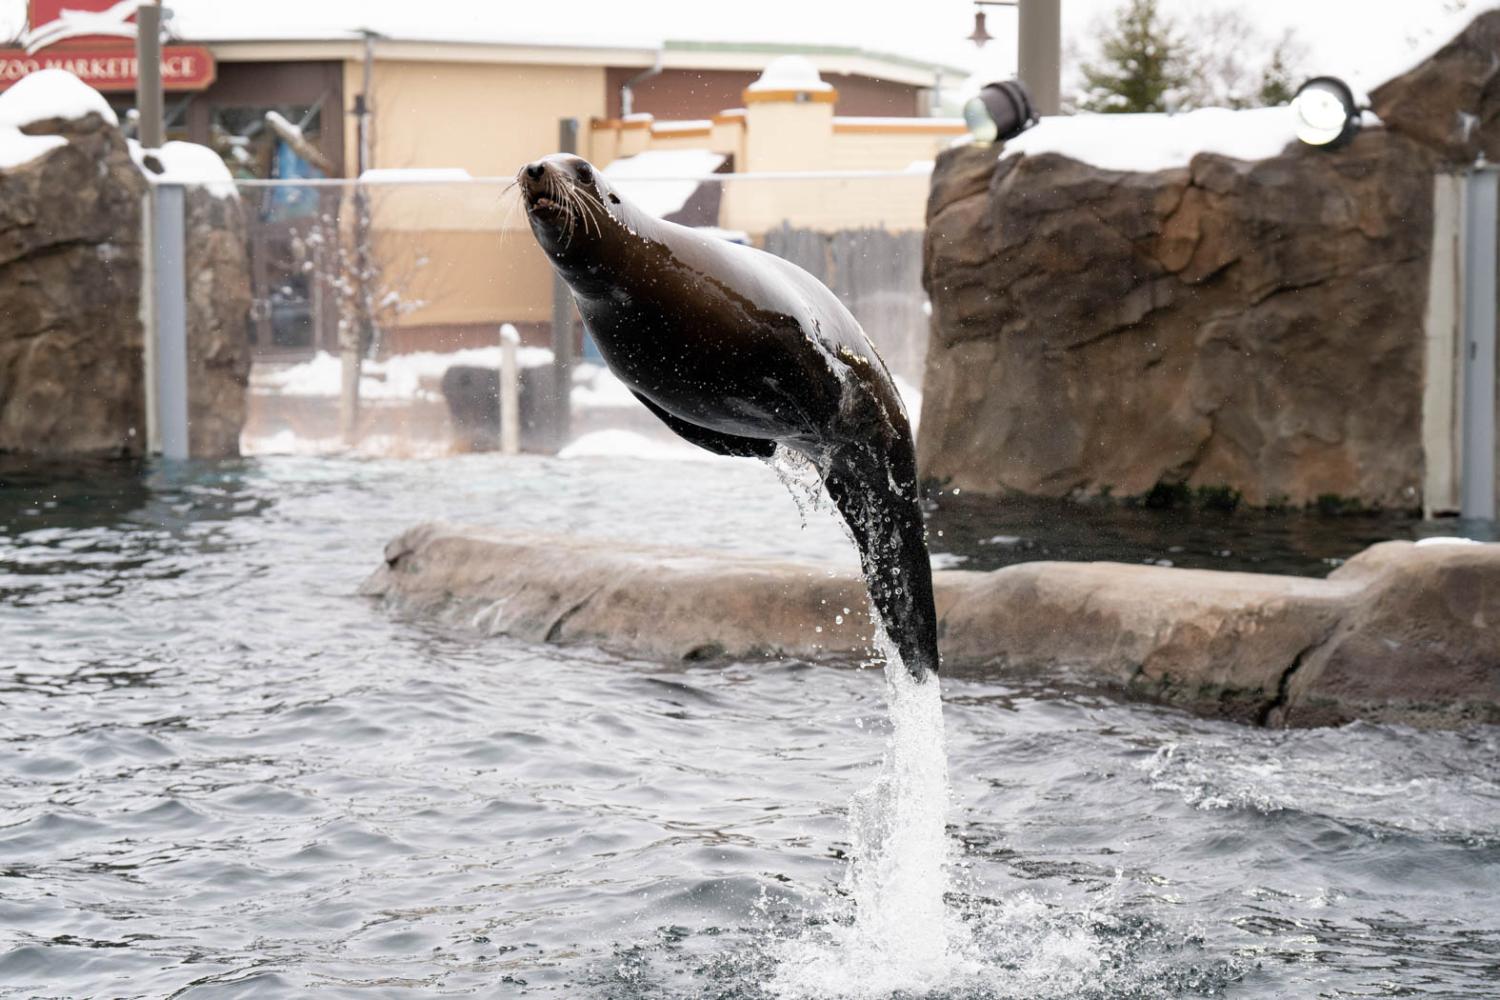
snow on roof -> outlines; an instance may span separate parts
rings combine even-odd
[[[1296,141],[1296,116],[1288,106],[1235,111],[1215,107],[1180,114],[1087,114],[1043,118],[1040,123],[1003,145],[1000,157],[1056,153],[1106,170],[1146,172],[1185,166],[1199,153],[1209,152],[1244,160],[1264,159],[1279,154],[1288,144]]]
[[[749,86],[748,91],[755,92],[793,90],[800,91],[828,91],[833,89],[831,85],[822,80],[818,71],[811,61],[800,55],[782,55],[771,61],[758,79]]]
[[[169,183],[203,187],[217,197],[228,198],[238,197],[232,174],[219,155],[207,147],[188,142],[170,141],[158,149],[145,149],[134,139],[128,141],[131,157],[149,180],[158,183]],[[146,161],[152,157],[163,170],[158,171]]]
[[[103,97],[73,74],[61,69],[43,69],[25,76],[0,94],[0,124],[16,128],[52,118],[79,119],[96,112],[109,124],[118,125],[118,118]]]
[[[712,128],[712,121],[707,119],[699,120],[685,119],[679,120],[653,122],[653,131],[657,133],[666,133],[686,131],[700,131]]]
[[[725,154],[701,149],[684,150],[649,150],[612,162],[604,168],[603,173],[619,191],[648,213],[661,217],[680,211],[693,194],[726,160]]]

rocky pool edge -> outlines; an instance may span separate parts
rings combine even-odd
[[[1100,562],[1032,562],[987,572],[939,571],[934,576],[944,670],[954,676],[995,678],[1027,676],[1093,684],[1212,717],[1274,727],[1334,725],[1361,720],[1444,728],[1500,721],[1500,544],[1423,544],[1394,541],[1373,545],[1323,579]],[[431,521],[406,530],[386,546],[384,563],[359,588],[393,613],[485,635],[543,643],[584,644],[633,657],[666,662],[777,657],[854,661],[871,653],[864,581],[851,569],[723,552],[635,545],[590,538],[525,534]]]

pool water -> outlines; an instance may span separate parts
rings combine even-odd
[[[776,477],[756,464],[469,458],[425,463],[287,459],[214,465],[5,473],[0,509],[0,995],[20,997],[548,996],[602,998],[936,997],[997,998],[1495,996],[1500,985],[1500,729],[1434,733],[1374,725],[1282,733],[1246,729],[1091,694],[975,678],[942,682],[951,793],[943,957],[926,979],[852,951],[851,804],[878,772],[890,725],[878,668],[778,662],[659,665],[593,651],[479,639],[392,619],[355,593],[397,531],[425,517],[853,563],[837,525],[815,515],[805,527]]]

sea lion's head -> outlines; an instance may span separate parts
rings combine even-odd
[[[543,250],[557,262],[577,249],[577,244],[601,236],[616,223],[616,214],[622,202],[598,170],[582,157],[558,152],[524,165],[517,176],[530,226]]]

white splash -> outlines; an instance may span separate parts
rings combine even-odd
[[[821,475],[813,462],[804,454],[779,443],[770,458],[765,460],[765,464],[772,470],[791,496],[798,510],[801,527],[806,530],[810,514],[834,510],[832,502],[824,490]],[[847,525],[844,529],[847,535]]]
[[[788,943],[771,989],[786,1000],[837,997],[887,997],[896,992],[925,992],[970,972],[973,963],[954,946],[960,917],[946,906],[950,848],[946,830],[949,794],[940,687],[935,675],[922,682],[914,681],[882,627],[876,639],[886,659],[885,676],[892,731],[876,781],[855,796],[851,809],[852,860],[844,881],[842,904],[848,911],[834,914],[835,922],[816,936]]]

